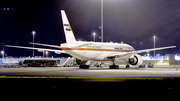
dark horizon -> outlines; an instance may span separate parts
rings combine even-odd
[[[1,30],[0,35],[0,50],[4,49],[3,48],[2,42],[6,45],[13,45],[31,47],[33,46],[28,43],[33,41],[32,30],[36,31],[35,40],[36,43],[42,43],[46,44],[59,45],[66,42],[62,24],[60,10],[65,10],[75,36],[76,40],[93,41],[93,37],[92,33],[94,32],[97,34],[96,41],[100,42],[99,36],[101,35],[101,31],[99,27],[101,24],[100,6],[101,4],[101,0],[24,0],[26,1],[18,0],[9,0],[0,2],[0,26]],[[180,46],[179,42],[180,38],[180,1],[174,0],[168,1],[170,0],[104,0],[104,42],[109,42],[111,41],[119,43],[123,41],[123,42],[132,46],[137,50],[145,49],[154,48],[154,41],[153,36],[156,35],[156,48],[160,47],[173,46],[177,47],[173,49],[168,49],[157,51],[156,50],[156,54],[180,54],[179,48]],[[18,57],[23,56],[32,56],[34,50],[21,49],[6,47],[4,47],[7,55],[8,56]],[[49,56],[60,57],[65,57],[70,55],[63,54],[59,55],[53,52],[49,52]],[[35,56],[42,56],[42,52],[35,51]],[[53,49],[55,48],[38,46],[35,45],[35,47],[40,48],[46,48]],[[153,56],[153,52],[150,52],[150,55]]]

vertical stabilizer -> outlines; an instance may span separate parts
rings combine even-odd
[[[67,44],[68,43],[72,43],[76,41],[75,37],[74,36],[73,32],[68,20],[64,10],[61,10],[62,19],[63,23],[64,31],[66,39]]]

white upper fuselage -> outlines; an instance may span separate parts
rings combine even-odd
[[[114,54],[122,54],[128,52],[135,51],[133,47],[127,44],[111,43],[112,42],[108,43],[94,42],[82,42],[77,41],[73,43],[67,43],[61,44],[61,49],[65,51],[67,53],[81,60],[99,60],[104,61],[102,60],[107,60],[107,58],[105,58]],[[90,43],[89,45],[85,45],[85,46],[74,49],[70,48],[72,47],[84,44],[87,44]]]

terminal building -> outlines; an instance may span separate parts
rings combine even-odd
[[[174,65],[179,65],[180,67],[180,55],[171,54],[167,54],[164,56],[160,56],[160,54],[157,54],[155,57],[146,55],[142,56],[143,60],[146,65],[150,63],[152,63],[155,65],[153,66],[158,66],[158,65],[160,66],[165,65],[163,66]],[[8,57],[3,57],[5,58],[0,58],[0,65],[7,64],[12,64],[16,63],[16,64],[20,62],[20,61],[24,61],[26,59],[33,59],[30,57],[22,57],[18,58]],[[66,67],[70,66],[74,66],[76,65],[75,58],[71,57],[73,58],[69,57],[58,57],[59,60],[60,58],[60,62],[62,65],[60,66],[64,66]],[[86,64],[88,65],[95,66],[99,63],[99,64],[102,62],[88,61]],[[124,61],[118,61],[117,59],[115,60],[116,64],[123,65],[124,65],[128,64]],[[110,62],[103,62],[104,66],[107,66],[113,64]],[[36,57],[38,59],[42,57]],[[54,58],[52,57],[51,57],[52,59]]]
[[[145,64],[149,63],[153,63],[155,65],[180,65],[180,56],[179,55],[171,54],[167,54],[164,56],[160,56],[158,53],[155,57],[154,59],[152,56],[142,56]]]

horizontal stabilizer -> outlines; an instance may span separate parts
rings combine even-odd
[[[60,46],[52,45],[47,44],[35,43],[29,42],[29,44],[33,44],[43,46],[53,47],[56,48],[60,48]]]

